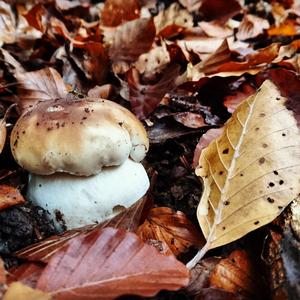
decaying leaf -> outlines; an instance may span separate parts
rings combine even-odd
[[[3,43],[12,43],[15,41],[16,21],[15,16],[12,11],[12,9],[10,5],[4,1],[0,1],[0,11],[1,15],[0,24],[0,45],[2,46]]]
[[[6,123],[5,119],[0,119],[0,155],[4,147],[6,139],[7,132],[6,127]]]
[[[194,113],[190,112],[184,112],[180,113],[174,114],[174,119],[178,122],[189,128],[199,128],[207,126],[203,117],[199,114]]]
[[[17,73],[16,77],[18,81],[18,93],[19,101],[18,105],[21,110],[22,111],[40,101],[45,101],[47,100],[66,97],[67,93],[68,93],[65,85],[59,73],[55,69],[51,68],[45,68],[37,71],[28,72],[24,73]]]
[[[18,189],[11,186],[5,185],[0,185],[0,211],[14,205],[21,204],[25,203],[25,200]]]
[[[140,8],[139,1],[137,0],[129,0],[125,1],[121,0],[107,0],[109,1],[105,1],[104,7],[102,11],[101,12],[101,18],[100,18],[102,25],[107,26],[117,26],[123,23],[123,22],[133,20],[139,18],[140,12]]]
[[[14,282],[8,287],[7,291],[4,296],[3,300],[25,300],[23,299],[30,300],[51,300],[52,298],[53,297],[49,294],[38,290],[35,290],[23,284],[18,282]]]
[[[209,145],[201,154],[196,172],[204,181],[204,191],[197,212],[198,219],[202,230],[207,240],[206,244],[189,265],[191,266],[210,249],[226,244],[239,238],[251,231],[270,222],[277,217],[290,202],[299,196],[299,189],[298,176],[300,169],[300,159],[299,150],[300,136],[296,121],[292,112],[285,107],[286,99],[282,97],[274,84],[266,80],[257,93],[242,102],[225,125],[223,134]]]
[[[241,292],[246,295],[254,297],[255,296],[259,298],[261,291],[259,288],[258,281],[256,277],[255,278],[256,274],[248,254],[245,250],[235,250],[226,258],[221,260],[217,265],[213,271],[210,277],[210,284],[212,287],[216,287],[232,293]]]
[[[118,26],[114,34],[113,40],[109,52],[110,56],[114,62],[124,61],[125,62],[134,62],[142,53],[150,51],[155,35],[155,27],[152,19],[144,18],[131,21]]]
[[[176,212],[171,209],[167,207],[160,207],[151,209],[147,218],[143,224],[138,228],[137,234],[141,237],[143,241],[151,240],[151,239],[165,242],[174,255],[178,255],[181,253],[186,251],[189,247],[194,246],[198,246],[203,245],[203,241],[199,240],[199,233],[194,225],[185,215],[185,214],[179,211]]]
[[[183,264],[176,260],[174,256],[167,256],[159,254],[155,248],[145,244],[134,234],[110,228],[102,230],[97,229],[86,235],[79,236],[69,241],[66,246],[54,255],[49,262],[38,281],[36,288],[49,293],[56,299],[71,299],[75,300],[92,297],[99,299],[113,299],[121,295],[130,294],[149,296],[155,295],[160,289],[176,290],[183,286],[187,285],[189,278],[189,273]]]
[[[140,83],[139,75],[136,69],[130,69],[127,74],[127,78],[129,89],[129,96],[132,107],[133,110],[138,117],[142,119],[146,118],[159,104],[164,95],[168,92],[171,92],[175,87],[175,80],[179,74],[180,67],[176,64],[167,67],[163,75],[157,83],[149,85],[145,85]]]

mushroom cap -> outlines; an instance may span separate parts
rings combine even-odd
[[[99,173],[103,167],[121,165],[129,156],[135,161],[139,162],[144,158],[149,147],[149,143],[146,132],[142,124],[130,111],[118,104],[108,100],[91,98],[73,100],[61,99],[40,102],[22,115],[14,126],[11,135],[11,147],[12,153],[17,163],[30,172],[43,175],[47,175],[59,172],[85,176],[93,175]]]
[[[143,196],[149,187],[149,180],[146,172],[142,164],[128,159],[121,166],[104,168],[102,172],[96,175],[84,177],[61,173],[45,176],[30,174],[27,192],[27,198],[31,200],[35,205],[42,207],[49,212],[49,216],[54,222],[57,229],[71,229],[98,222],[101,222],[111,218],[120,212],[123,207],[128,208]]]

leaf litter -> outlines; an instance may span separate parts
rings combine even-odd
[[[299,295],[293,256],[298,253],[296,241],[291,242],[297,234],[297,198],[299,186],[296,173],[298,155],[293,150],[299,144],[300,104],[299,55],[299,10],[296,1],[201,1],[126,1],[113,0],[99,1],[50,1],[40,3],[0,3],[1,18],[0,107],[0,179],[2,206],[0,214],[0,254],[8,268],[13,265],[6,299],[28,292],[28,298],[65,299],[76,290],[80,300],[85,292],[98,295],[101,284],[86,290],[85,285],[93,284],[97,272],[84,276],[85,261],[95,257],[96,250],[88,240],[86,246],[90,255],[81,255],[76,243],[91,238],[97,240],[110,235],[111,242],[130,239],[154,256],[149,267],[142,258],[137,260],[134,270],[153,267],[168,257],[170,263],[156,274],[166,279],[166,285],[158,285],[153,274],[147,280],[151,287],[141,284],[140,295],[153,295],[163,288],[173,290],[187,285],[189,276],[186,268],[178,260],[187,263],[195,254],[195,246],[205,256],[191,272],[202,283],[175,294],[190,299],[269,299],[277,294],[277,278],[270,274],[284,274],[280,283],[284,295]],[[20,113],[37,102],[60,98],[72,99],[88,95],[110,99],[132,110],[144,123],[150,139],[150,151],[144,163],[149,174],[155,174],[149,196],[105,224],[98,224],[57,235],[42,209],[34,207],[26,196],[27,173],[15,164],[9,149],[9,134]],[[65,289],[56,280],[56,274],[66,274],[65,265],[73,252],[77,254],[79,267],[74,268]],[[265,246],[264,238],[275,235],[274,230],[277,220],[285,220],[279,230],[281,238],[260,258]],[[123,282],[130,289],[126,291],[119,286],[108,297],[120,296],[133,291],[133,276]],[[256,257],[249,260],[244,255],[250,248],[248,238],[254,240]],[[154,299],[169,299],[175,292],[162,292]],[[259,289],[251,280],[262,275],[262,285]],[[116,260],[121,262],[126,247],[116,254]],[[248,133],[248,126],[253,123],[252,130],[258,124],[259,132]],[[133,233],[139,233],[147,243],[139,241]],[[18,104],[5,116],[11,102]],[[267,260],[276,254],[277,259],[270,265]],[[204,248],[201,230],[208,241]],[[175,259],[166,248],[180,255]],[[181,274],[177,278],[170,273],[180,270]],[[211,150],[217,142],[219,154]],[[18,261],[12,254],[18,249],[16,255],[24,260]],[[51,295],[40,292],[35,288],[50,291]],[[253,267],[260,263],[263,273]],[[238,156],[234,150],[238,145],[241,151]],[[247,270],[243,268],[240,262],[247,263]],[[230,141],[224,142],[225,135],[230,136]],[[118,275],[127,268],[115,270]],[[240,176],[243,168],[250,171]],[[236,260],[238,265],[232,266],[232,260]],[[17,280],[33,288],[22,286]],[[283,252],[278,251],[281,242]],[[119,230],[134,232],[129,234]]]

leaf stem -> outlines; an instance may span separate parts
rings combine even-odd
[[[209,244],[211,244],[207,242],[197,253],[186,265],[186,267],[190,270],[195,267],[196,264],[202,259],[209,249]]]

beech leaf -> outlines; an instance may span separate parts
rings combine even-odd
[[[207,241],[205,245],[192,261],[188,264],[190,268],[210,249],[227,244],[264,225],[275,219],[292,200],[299,197],[300,189],[298,179],[298,175],[300,171],[300,135],[296,120],[292,112],[286,108],[286,98],[282,97],[279,91],[271,81],[265,81],[255,95],[251,96],[241,103],[225,125],[223,134],[211,143],[201,154],[196,172],[203,179],[204,189],[197,212],[198,219],[202,230]]]
[[[59,98],[65,98],[68,92],[65,85],[59,73],[55,69],[51,68],[46,68],[36,71],[29,72],[23,73],[18,73],[15,75],[18,81],[18,85],[19,107],[22,111],[40,101],[44,101]]]
[[[170,250],[176,255],[181,253],[187,251],[190,246],[200,246],[204,244],[199,238],[199,233],[195,226],[185,215],[185,214],[179,211],[174,211],[170,208],[166,207],[158,207],[152,209],[144,223],[138,228],[137,234],[145,241],[153,239],[161,241],[166,243]]]
[[[155,248],[145,244],[134,234],[110,228],[103,229],[105,230],[96,229],[86,235],[81,235],[69,241],[66,246],[54,255],[49,262],[38,281],[36,288],[49,293],[56,299],[89,299],[93,298],[109,300],[125,294],[132,294],[146,296],[153,296],[160,290],[164,289],[169,290],[176,290],[188,284],[189,278],[189,273],[185,266],[181,263],[173,256],[167,256],[159,254]]]
[[[155,37],[155,33],[156,33],[154,24],[153,19],[143,18],[127,22],[117,27],[114,35],[112,44],[109,53],[110,56],[114,62],[122,61],[129,62],[134,62],[142,54],[150,50]]]

